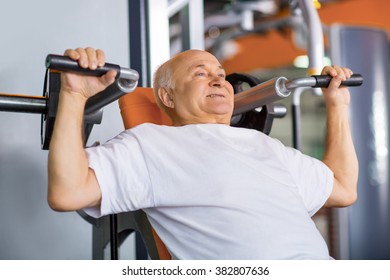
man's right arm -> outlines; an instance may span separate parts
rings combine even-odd
[[[84,150],[83,141],[83,131],[82,133],[84,109],[87,99],[91,96],[102,90],[114,81],[116,75],[115,71],[111,71],[102,77],[92,77],[68,73],[61,73],[61,88],[58,107],[55,124],[49,148],[48,165],[48,200],[49,204],[54,210],[61,211],[73,211],[88,207],[96,206],[100,204],[101,196],[100,188],[93,170],[89,168],[86,154]],[[87,49],[68,50],[64,53],[74,59],[79,61],[80,66],[93,69],[104,64],[104,53],[89,48]]]

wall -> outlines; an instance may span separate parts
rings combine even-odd
[[[0,93],[21,93],[31,95],[42,95],[45,68],[44,63],[47,53],[62,54],[65,49],[83,46],[91,46],[103,49],[107,52],[107,60],[125,67],[129,66],[128,17],[127,0],[106,1],[102,0],[72,0],[62,1],[40,0],[0,0]],[[47,151],[40,150],[40,115],[0,112],[0,259],[91,259],[91,226],[75,213],[58,213],[51,210],[46,203],[47,177]],[[122,129],[117,102],[105,108],[102,124],[94,127],[90,139],[104,141],[113,136]]]

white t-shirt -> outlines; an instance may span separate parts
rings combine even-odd
[[[320,161],[302,154],[298,151],[284,146],[281,142],[255,130],[239,128],[216,124],[200,124],[175,127],[144,124],[124,132],[101,146],[87,149],[90,167],[95,171],[102,193],[102,201],[99,209],[86,209],[87,213],[96,217],[109,214],[143,209],[147,214],[152,225],[175,259],[329,259],[328,247],[310,217],[325,203],[331,192],[333,184],[333,173]]]

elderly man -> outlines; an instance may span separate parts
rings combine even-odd
[[[179,54],[159,67],[155,74],[154,89],[158,104],[172,119],[173,127],[144,124],[123,132],[103,145],[84,150],[82,138],[83,109],[88,98],[103,89],[114,81],[115,71],[111,71],[101,77],[92,77],[70,73],[63,73],[58,112],[49,152],[49,179],[48,200],[51,207],[58,211],[71,211],[81,209],[96,217],[109,214],[142,209],[147,213],[151,223],[175,259],[330,259],[326,244],[310,217],[323,206],[340,207],[351,205],[357,197],[358,164],[351,137],[348,118],[349,92],[347,88],[339,88],[340,83],[351,76],[352,70],[340,67],[325,67],[322,73],[333,77],[328,88],[323,90],[327,111],[327,131],[326,150],[323,162],[307,156],[257,131],[229,126],[234,104],[233,88],[225,79],[225,71],[216,58],[206,51],[191,50]],[[105,54],[100,50],[80,49],[68,50],[64,54],[77,61],[81,67],[94,69],[105,64]]]

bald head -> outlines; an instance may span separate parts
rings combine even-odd
[[[171,118],[175,126],[192,123],[220,123],[220,118],[223,114],[223,123],[230,123],[230,119],[233,105],[233,90],[231,86],[225,79],[225,71],[215,56],[206,51],[198,50],[187,50],[175,56],[160,66],[155,73],[153,85],[155,95],[157,103]]]
[[[189,63],[185,62],[191,57],[198,55],[208,55],[212,57],[217,60],[211,53],[201,50],[188,50],[180,53],[176,55],[158,67],[154,74],[153,83],[153,88],[157,104],[158,104],[160,108],[164,110],[169,116],[169,109],[161,101],[158,95],[159,88],[165,88],[172,91],[175,87],[175,81],[174,76],[175,72],[180,71],[181,66],[187,67],[186,66],[190,67]]]

